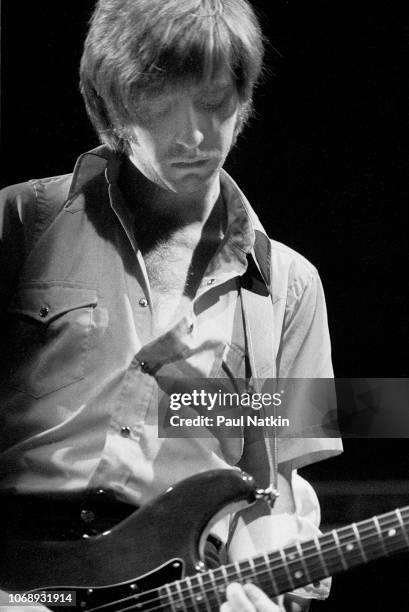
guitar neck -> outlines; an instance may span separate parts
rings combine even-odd
[[[271,597],[277,596],[318,580],[383,557],[409,549],[409,506],[385,514],[326,533],[312,540],[290,546],[284,549],[243,561],[228,565],[187,578],[177,583],[166,585],[164,594],[173,609],[185,609],[179,605],[173,608],[172,604],[179,601],[182,593],[184,601],[193,603],[193,609],[200,609],[201,603],[220,605],[224,598],[223,594],[227,584],[233,581],[243,582],[250,581],[258,585]]]
[[[241,564],[240,572],[245,572],[246,580],[250,573],[252,564],[257,569],[259,585],[268,591],[271,596],[281,594],[321,579],[380,558],[409,549],[409,506],[331,531],[311,540],[288,547],[280,551],[261,556]]]

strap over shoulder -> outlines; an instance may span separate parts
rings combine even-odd
[[[248,267],[241,283],[241,294],[243,306],[243,315],[245,324],[248,353],[252,377],[255,382],[260,378],[274,378],[276,374],[275,362],[274,315],[271,297],[271,245],[267,236],[256,229],[255,236],[255,242],[253,252],[248,255]]]
[[[276,379],[276,353],[274,333],[274,312],[271,291],[271,244],[269,238],[263,233],[256,229],[254,249],[252,253],[248,255],[248,268],[242,280],[240,289],[247,347],[251,373],[251,379],[250,383],[255,392],[261,392],[262,379]],[[272,489],[276,494],[278,482],[278,447],[276,433],[271,437],[271,432],[266,429],[264,433],[265,447],[271,469]]]
[[[255,232],[255,241],[253,250],[255,261],[262,276],[267,288],[270,288],[272,282],[271,273],[271,244],[270,240],[266,234],[256,229]]]

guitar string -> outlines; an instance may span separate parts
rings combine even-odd
[[[135,606],[134,603],[124,608],[116,609],[116,612],[125,612],[137,609],[145,610],[147,612],[154,612],[169,607],[173,610],[178,609],[182,611],[184,610],[188,611],[192,610],[194,612],[201,607],[201,604],[206,602],[196,602],[196,606],[192,605],[186,600],[176,596],[176,593],[172,593],[173,597],[170,600],[168,595],[159,596],[153,599],[141,602]],[[206,595],[208,604],[218,604],[217,599],[211,591]],[[253,578],[251,570],[242,570],[243,577],[248,577],[244,575],[247,573],[249,578]],[[127,600],[120,600],[117,602],[112,602],[108,605],[125,602]],[[155,607],[146,607],[147,605],[158,603],[160,604]],[[268,570],[264,570],[262,573],[269,574]],[[160,602],[161,598],[163,600],[168,600],[163,603]],[[192,597],[192,593],[189,592],[189,596]],[[92,610],[98,610],[101,608],[96,608]],[[362,559],[361,555],[358,556]]]
[[[316,566],[323,571],[323,564],[319,557],[318,549],[313,545],[309,545],[311,550],[315,551],[313,555],[307,554],[295,559],[287,559],[287,564],[281,563],[275,568],[270,567],[267,569],[258,570],[257,564],[259,561],[254,560],[254,569],[250,568],[245,569],[243,568],[238,572],[234,564],[225,565],[225,577],[222,577],[222,581],[216,576],[213,578],[220,584],[226,584],[226,578],[232,578],[237,577],[238,574],[245,578],[252,578],[254,581],[254,573],[256,570],[259,577],[266,573],[267,576],[273,571],[277,572],[280,571],[285,570],[285,566],[290,569],[291,565],[300,564],[302,559],[305,561],[312,559],[317,560]],[[110,602],[106,604],[89,609],[87,612],[96,612],[113,605],[127,602],[130,603],[130,600],[141,596],[133,595],[126,598]],[[372,525],[371,534],[360,538],[361,542],[365,540],[372,540],[376,548],[382,546],[378,531],[374,533],[374,528]],[[327,550],[321,551],[325,555],[324,559],[330,562],[328,553],[336,553],[333,558],[339,561],[340,556],[339,546],[336,545],[331,547]],[[169,597],[166,593],[165,595],[156,595],[153,599],[144,601],[139,604],[145,606],[165,599],[169,599]],[[354,551],[348,552],[348,560],[357,559],[364,559],[361,552],[357,547]],[[181,587],[180,594],[183,594],[194,595],[194,586],[190,587]],[[213,582],[204,575],[202,577],[203,587],[213,587]],[[174,593],[175,604],[183,603],[184,600],[178,597],[179,594]],[[351,526],[347,526],[336,531],[339,536],[341,531],[351,530]],[[260,567],[264,568],[266,566],[266,562],[262,560],[263,556],[257,557],[261,562]],[[333,532],[328,532],[319,537],[322,538],[332,536]],[[132,608],[127,607],[116,611],[118,612],[123,612]],[[144,596],[157,591],[157,589],[143,593]],[[393,552],[401,550],[401,545],[389,552]],[[158,610],[164,607],[162,605],[158,608],[151,608],[148,610]],[[290,583],[289,577],[286,577],[285,583]],[[368,547],[363,551],[370,554]],[[396,517],[392,524],[396,525],[397,518]],[[229,571],[233,570],[233,574],[229,577]],[[402,530],[400,523],[398,528]],[[209,589],[209,595],[211,595],[211,589]],[[313,567],[311,563],[309,569]],[[218,571],[218,567],[213,573]],[[353,540],[357,541],[356,536]],[[374,519],[368,519],[369,522]],[[269,553],[275,555],[278,553]],[[345,546],[345,544],[341,544],[341,546]],[[201,594],[201,588],[199,587],[200,592]],[[384,528],[385,524],[381,526]],[[395,541],[395,548],[397,543]],[[286,547],[288,549],[293,547]],[[295,547],[295,553],[297,550]]]
[[[153,612],[167,608],[183,610],[195,612],[204,602],[196,602],[196,606],[192,605],[187,601],[176,596],[175,592],[171,600],[169,600],[169,595],[160,596],[154,599],[148,600],[139,604],[139,609],[144,610],[147,612]],[[218,604],[216,596],[211,591],[206,596],[208,604]],[[124,608],[116,609],[116,612],[124,612],[136,609],[138,609],[138,603],[136,607],[133,602],[131,605]],[[253,578],[251,570],[242,570],[243,577],[248,578],[244,575],[247,573],[249,578]],[[160,604],[152,609],[152,607],[146,608],[147,605],[158,603]],[[167,599],[169,602],[160,603],[161,599]],[[123,603],[120,601],[116,602],[112,602],[108,605],[113,605],[115,603]],[[269,573],[267,569],[261,573]],[[189,592],[189,596],[192,597],[192,593]],[[358,556],[362,559],[361,555]],[[95,608],[97,611],[99,608]]]
[[[118,600],[118,602],[111,602],[103,606],[92,609],[93,610],[98,610],[113,604],[116,603],[120,603],[135,597],[136,596],[132,596],[122,600]],[[372,540],[373,538],[377,547],[379,547],[379,534],[372,533],[371,536],[363,536],[365,537],[360,539],[362,540],[372,536]],[[327,556],[328,561],[328,552],[336,552],[336,559],[339,560],[340,555],[339,550],[337,546],[324,552]],[[287,567],[292,564],[299,563],[301,562],[299,557],[296,559],[290,560],[289,558],[287,562]],[[304,560],[307,560],[309,558],[317,558],[317,549],[313,547],[315,554],[311,556],[309,555],[303,555]],[[154,603],[155,599],[157,602],[158,598],[157,596],[152,600],[148,600],[142,603],[147,604]],[[252,577],[252,572],[243,568],[241,571],[242,574],[249,573],[249,576]],[[283,562],[280,566],[275,569],[275,571],[282,570],[286,567]],[[207,585],[205,584],[206,576],[203,576],[204,587],[208,586],[212,586],[211,580]],[[359,559],[363,558],[361,552],[357,550],[358,554],[354,556]],[[184,590],[190,593],[191,588],[182,588],[182,594]],[[330,536],[333,534],[330,532],[320,537]],[[341,529],[343,530],[352,529],[348,526]],[[322,562],[320,561],[317,565],[322,568]],[[228,576],[229,566],[224,567],[227,571]],[[229,569],[235,569],[232,563]],[[167,597],[167,595],[159,597],[163,599]],[[370,551],[367,548],[366,552],[370,555]],[[354,555],[349,554],[349,560]],[[261,573],[268,573],[268,570],[265,570]],[[375,541],[374,534],[378,536]],[[254,568],[257,569],[256,563]],[[237,574],[237,570],[234,574],[235,575]],[[147,595],[149,591],[144,594]],[[341,530],[338,530],[338,534]],[[265,563],[261,565],[265,566]],[[373,531],[373,528],[370,530]],[[393,522],[396,523],[396,521]],[[222,581],[225,582],[225,580]],[[396,542],[395,545],[396,547]],[[393,552],[395,551],[390,551]],[[311,565],[310,568],[311,570]],[[216,579],[217,581],[217,576]]]
[[[196,593],[202,597],[202,601],[195,600],[195,604],[190,604],[188,600],[193,601],[192,597],[196,596],[193,589],[192,592],[188,591],[188,599],[177,597],[175,593],[173,593],[171,598],[167,595],[157,596],[153,599],[145,601],[135,601],[126,606],[119,608],[115,607],[115,612],[125,612],[131,610],[143,610],[147,612],[152,612],[166,608],[185,610],[191,610],[195,611],[204,604],[206,606],[205,610],[208,610],[206,602],[203,601],[203,595],[200,593]],[[217,598],[211,590],[205,597],[209,605],[218,604]],[[109,606],[115,605],[123,602],[119,601],[110,602]],[[248,577],[254,581],[254,578],[250,572]],[[243,578],[247,578],[246,572],[243,572]],[[290,590],[293,588],[288,584]],[[266,570],[262,573],[268,573]],[[99,608],[95,608],[97,611]]]
[[[120,611],[122,611],[139,608],[148,611],[158,610],[163,609],[163,606],[168,606],[169,604],[165,602],[164,604],[160,603],[160,601],[165,599],[169,601],[169,597],[166,595],[157,597],[157,596],[153,599],[138,603],[137,600],[125,608],[121,608]],[[182,604],[185,608],[188,607],[190,608],[185,599],[177,598],[174,593],[170,602],[178,607]],[[207,596],[207,602],[217,603],[217,599],[210,592]],[[159,602],[159,606],[152,608],[151,605]],[[116,603],[121,603],[120,599],[118,602],[112,602],[108,605],[112,606]],[[254,580],[254,578],[249,571],[249,578]],[[247,578],[246,573],[248,572],[243,572],[243,577]],[[188,590],[188,594],[191,599],[192,593]],[[199,607],[199,602],[196,602],[196,607]],[[193,597],[195,594],[194,589],[193,591]],[[262,572],[266,574],[266,571]],[[130,603],[128,598],[128,603]],[[291,585],[288,586],[291,588]]]
[[[341,555],[339,550],[340,546],[336,545],[323,550],[321,546],[321,554],[325,553],[325,564],[320,557],[319,550],[313,540],[310,545],[308,542],[301,543],[303,553],[302,558],[305,562],[309,559],[317,559],[317,565],[321,568],[331,562],[331,552],[335,553],[335,558],[337,562]],[[359,523],[359,527],[360,541],[370,538],[374,539],[376,546],[378,546],[379,538],[379,534],[374,524],[374,517]],[[297,547],[286,547],[287,554],[295,554],[298,556],[291,560],[286,558],[286,564],[283,563],[280,553],[274,552],[269,554],[277,557],[276,561],[281,561],[274,571],[282,571],[292,563],[302,563]],[[382,522],[381,528],[386,530],[389,524],[402,529],[396,510],[379,517]],[[337,530],[337,536],[350,535],[353,528],[350,524]],[[258,570],[257,563],[261,562],[261,567],[264,567],[266,563],[263,555],[257,557],[253,560],[254,566],[253,570]],[[319,536],[320,544],[327,544],[324,540],[333,538],[333,531]],[[208,585],[205,585],[206,575],[202,579],[204,587],[213,585],[212,579],[208,579]],[[229,565],[233,572],[233,577],[238,573],[233,564]],[[402,514],[409,512],[409,506],[399,510]],[[181,587],[188,593],[195,587]],[[365,560],[360,550],[356,558],[361,558]],[[225,572],[228,577],[229,566],[225,566]],[[99,610],[112,604],[107,604],[94,610]],[[364,531],[370,531],[369,537],[364,535]],[[274,559],[270,556],[269,563],[274,563]],[[353,540],[357,541],[355,533],[353,531]],[[309,551],[312,551],[313,555],[308,555]],[[349,550],[349,559],[352,557]],[[240,572],[247,571],[242,568]],[[270,571],[274,570],[270,565]],[[119,603],[127,599],[117,601]],[[310,571],[313,565],[310,564]],[[215,580],[219,580],[216,575]],[[365,551],[369,554],[369,550]],[[226,581],[222,578],[222,582]]]
[[[370,534],[366,536],[365,535],[359,539],[363,540],[372,539],[377,549],[381,546],[383,547],[380,543],[379,533],[376,531],[375,533],[375,528],[373,519],[367,519],[369,520],[364,522],[366,523],[364,530],[361,526],[360,534],[365,530],[370,530]],[[398,527],[401,529],[400,521],[398,526],[396,512],[386,517],[387,520],[383,519],[382,529],[386,528],[388,523]],[[364,560],[361,551],[355,548],[353,556],[349,551],[349,562],[354,559]],[[245,579],[247,577],[247,573],[250,578],[254,579],[253,572],[251,568],[246,569],[242,568],[241,573]],[[332,547],[331,553],[333,551],[336,553],[337,567],[339,567],[339,560],[341,555],[338,546]],[[301,563],[301,558],[298,556],[297,558],[292,560],[288,559],[287,562],[287,568],[290,564]],[[266,569],[261,572],[257,572],[259,578],[262,574],[266,574],[269,579],[271,572],[272,567],[270,570]],[[401,546],[395,542],[393,546],[388,552],[394,552],[393,548],[397,551],[401,549]],[[324,565],[320,559],[316,564],[321,573],[323,571]],[[177,600],[176,598],[175,605],[179,607],[181,602],[185,608],[188,607],[190,610],[190,606],[187,606],[183,603],[183,600]],[[213,581],[207,579],[207,586],[204,579],[203,584],[204,587],[209,586],[213,586]],[[208,598],[209,603],[212,599],[214,603],[218,603],[215,597],[211,597],[211,593],[210,591]],[[312,548],[315,553],[312,558],[317,559],[318,557],[317,548],[313,546]],[[290,581],[286,575],[284,584],[288,585],[291,589]],[[352,527],[348,526],[341,529],[345,532],[351,531]],[[279,568],[281,572],[285,569],[285,565],[281,564]],[[327,536],[331,537],[334,533],[330,532],[327,534],[325,534],[321,537]],[[304,556],[303,554],[303,560],[308,559],[308,555]],[[370,556],[370,551],[367,546],[366,551]],[[191,598],[192,593],[190,593],[190,589],[188,589],[189,595]],[[257,570],[257,564],[255,564],[254,570]],[[150,602],[148,600],[147,604],[154,603],[154,601]],[[328,572],[327,571],[323,574],[323,578]],[[303,553],[308,547],[304,547]],[[356,537],[354,533],[354,539],[356,542]],[[162,608],[162,606],[159,608],[154,608],[153,610]],[[293,549],[298,553],[297,548]],[[343,542],[340,546],[344,546]],[[286,550],[290,550],[288,546]],[[194,595],[194,587],[192,590]],[[394,522],[390,523],[391,519]],[[309,545],[310,550],[312,545]],[[312,563],[309,569],[311,570]],[[324,552],[327,554],[328,550]],[[234,577],[237,576],[235,572]],[[227,578],[228,576],[228,572],[227,570]],[[217,583],[217,577],[215,577]],[[277,567],[276,571],[279,569]],[[307,579],[308,577],[306,572]],[[338,532],[342,530],[338,530]],[[328,555],[327,560],[328,562]],[[257,576],[256,579],[257,582]]]

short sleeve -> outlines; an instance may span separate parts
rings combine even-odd
[[[72,174],[62,176],[36,180],[31,180],[7,187],[0,191],[0,317],[7,305],[9,299],[15,288],[20,271],[28,254],[38,239],[65,203]]]
[[[1,316],[8,304],[9,298],[17,281],[19,271],[24,260],[25,250],[25,228],[24,221],[25,211],[30,208],[35,200],[35,195],[33,190],[29,183],[20,184],[0,190],[0,310]]]
[[[314,272],[305,277],[295,278],[289,286],[282,333],[277,358],[277,377],[282,378],[333,378],[333,371],[331,357],[331,347],[328,327],[326,305],[321,281],[317,272]]]
[[[309,262],[299,255],[289,250],[278,253],[282,263],[290,257],[285,282],[282,274],[275,298],[275,315],[279,323],[279,329],[275,331],[279,339],[276,361],[277,365],[277,379],[290,382],[296,390],[291,401],[284,402],[286,412],[281,415],[287,417],[292,425],[292,435],[288,436],[284,433],[278,437],[279,462],[291,461],[294,469],[324,459],[342,452],[342,444],[339,438],[336,408],[336,400],[331,357],[331,347],[324,293],[318,272]]]

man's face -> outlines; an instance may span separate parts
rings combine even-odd
[[[224,69],[211,81],[198,84],[182,84],[168,88],[156,95],[144,97],[138,107],[137,119],[130,129],[131,161],[150,181],[163,188],[181,195],[198,192],[208,189],[214,182],[231,148],[238,119],[239,101],[235,85],[230,74]]]

